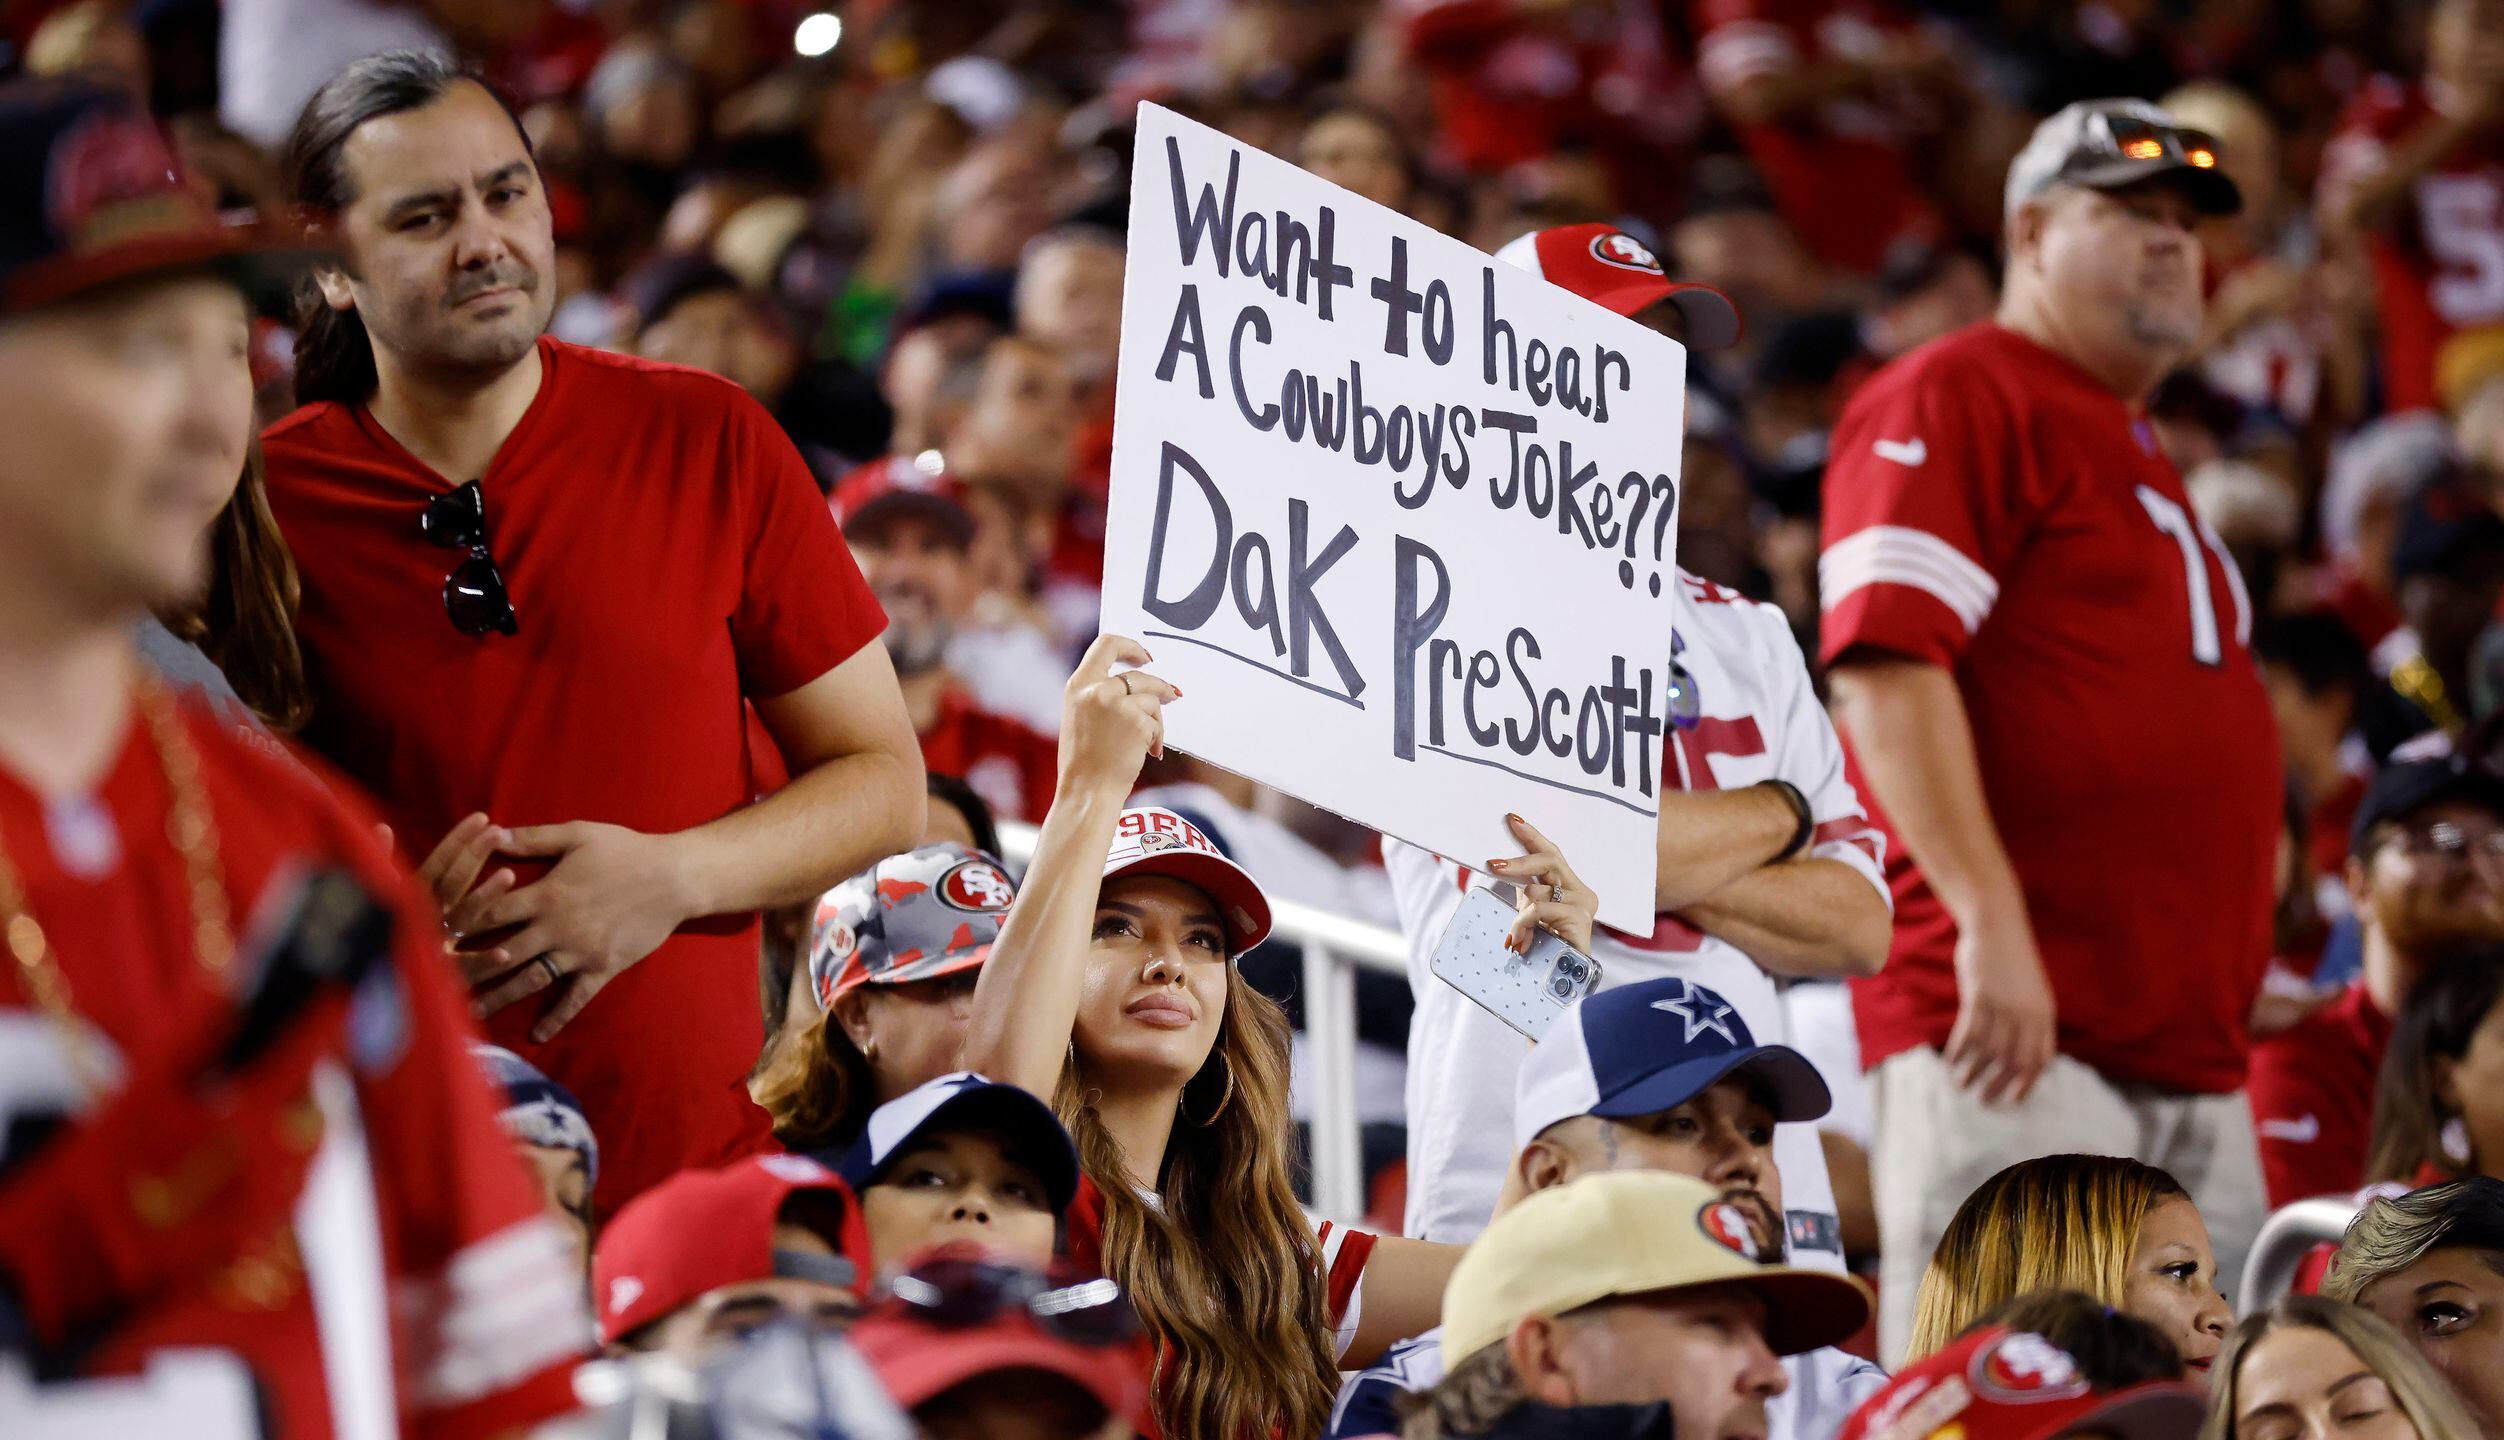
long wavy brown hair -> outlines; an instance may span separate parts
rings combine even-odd
[[[805,1028],[772,1039],[748,1088],[753,1101],[770,1115],[775,1139],[788,1149],[801,1152],[825,1150],[860,1134],[879,1102],[876,1080],[870,1065],[832,1010],[824,1010]]]
[[[267,502],[262,450],[256,437],[248,448],[243,473],[232,497],[213,522],[208,538],[210,575],[206,592],[194,605],[159,612],[158,618],[173,634],[198,647],[225,675],[239,699],[269,728],[283,733],[298,730],[310,715],[311,699],[294,624],[300,598],[298,574]]]
[[[1278,1005],[1255,990],[1229,965],[1227,1003],[1217,1046],[1183,1092],[1181,1108],[1155,1184],[1161,1209],[1148,1206],[1131,1188],[1125,1156],[1094,1110],[1083,1053],[1064,1072],[1054,1099],[1104,1205],[1103,1268],[1127,1290],[1159,1350],[1160,1364],[1151,1392],[1157,1420],[1167,1440],[1266,1440],[1270,1435],[1313,1436],[1325,1430],[1338,1381],[1318,1245],[1294,1194],[1288,1168],[1290,1025]]]

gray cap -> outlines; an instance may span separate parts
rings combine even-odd
[[[2039,124],[2008,170],[2004,201],[2005,214],[2013,214],[2022,203],[2060,184],[2112,191],[2161,177],[2181,176],[2197,208],[2209,215],[2235,214],[2243,207],[2239,190],[2223,171],[2217,141],[2199,132],[2184,129],[2170,113],[2144,100],[2117,98],[2075,102]]]

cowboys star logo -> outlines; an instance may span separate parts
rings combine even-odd
[[[1969,1367],[1972,1382],[1978,1392],[1999,1403],[2024,1404],[2067,1400],[2086,1394],[2090,1388],[2070,1355],[2038,1334],[2018,1332],[1998,1337],[1978,1351]]]
[[[1761,1261],[1760,1246],[1746,1214],[1738,1205],[1727,1201],[1717,1201],[1704,1207],[1698,1214],[1699,1227],[1715,1242],[1753,1262]]]
[[[985,859],[972,859],[961,862],[945,874],[937,888],[941,899],[952,907],[975,912],[996,912],[1008,910],[1015,897],[1013,887],[996,865]]]
[[[1595,259],[1614,267],[1655,275],[1664,275],[1663,267],[1648,247],[1624,232],[1612,231],[1594,238],[1591,244],[1591,253]]]

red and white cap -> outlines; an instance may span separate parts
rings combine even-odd
[[[1118,876],[1167,876],[1202,890],[1216,904],[1228,934],[1230,955],[1238,957],[1260,943],[1270,931],[1272,920],[1268,901],[1255,880],[1197,826],[1174,811],[1158,807],[1136,807],[1122,811],[1102,876],[1107,882]]]
[[[1597,222],[1545,229],[1520,236],[1496,251],[1496,257],[1629,318],[1666,299],[1675,306],[1683,322],[1687,344],[1702,350],[1718,350],[1736,343],[1743,329],[1738,309],[1726,294],[1712,286],[1673,281],[1647,245],[1609,223]]]
[[[1838,1440],[2045,1440],[2091,1430],[2127,1440],[2194,1440],[2207,1416],[2204,1393],[2187,1384],[2162,1381],[2098,1392],[2070,1354],[2042,1335],[1995,1326],[1981,1329],[1902,1371],[1847,1419]]]
[[[602,1339],[613,1343],[724,1285],[774,1278],[779,1272],[773,1230],[785,1204],[798,1192],[823,1190],[841,1199],[842,1233],[823,1237],[849,1260],[850,1281],[857,1289],[865,1275],[866,1233],[851,1191],[831,1169],[804,1156],[772,1154],[751,1157],[719,1169],[681,1171],[627,1203],[602,1230],[593,1259],[593,1287]],[[823,1262],[831,1275],[835,1262]]]

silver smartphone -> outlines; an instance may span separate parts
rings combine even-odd
[[[1601,964],[1544,930],[1537,931],[1527,956],[1508,950],[1502,943],[1518,912],[1488,888],[1472,888],[1441,937],[1430,961],[1431,972],[1535,1043],[1567,1005],[1599,988]]]

